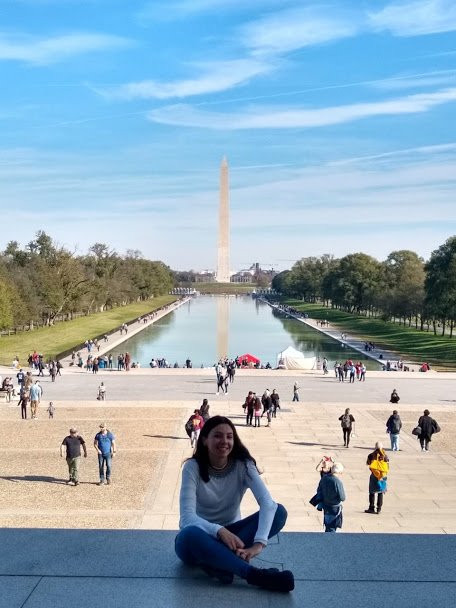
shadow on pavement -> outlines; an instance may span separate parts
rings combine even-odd
[[[188,441],[188,437],[176,436],[156,435],[152,435],[146,434],[142,436],[144,437],[157,438],[173,439],[180,440],[184,440]]]
[[[17,482],[21,481],[40,482],[49,483],[66,484],[66,479],[57,478],[48,476],[28,475],[23,476],[1,476],[0,479],[3,479],[9,481]]]

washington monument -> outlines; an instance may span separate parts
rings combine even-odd
[[[229,236],[229,171],[226,157],[224,157],[221,164],[220,171],[220,192],[219,215],[219,226],[218,249],[217,269],[216,278],[216,282],[226,283],[230,283],[230,266],[229,251],[230,247]]]

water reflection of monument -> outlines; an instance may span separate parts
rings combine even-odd
[[[216,316],[217,324],[216,322],[217,342],[217,355],[218,359],[223,359],[229,355],[229,318],[230,298],[226,296],[218,296],[216,299]]]

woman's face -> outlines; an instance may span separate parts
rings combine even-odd
[[[233,431],[229,424],[219,424],[210,431],[207,437],[203,439],[204,445],[208,448],[209,461],[226,461],[233,448],[234,440],[233,435]]]

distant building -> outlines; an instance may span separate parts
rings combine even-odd
[[[194,280],[197,283],[211,283],[215,282],[216,278],[215,273],[212,271],[206,270],[198,273],[195,273]]]
[[[230,282],[237,283],[253,283],[255,274],[252,270],[242,270],[238,272],[233,274],[232,274],[230,278]]]

